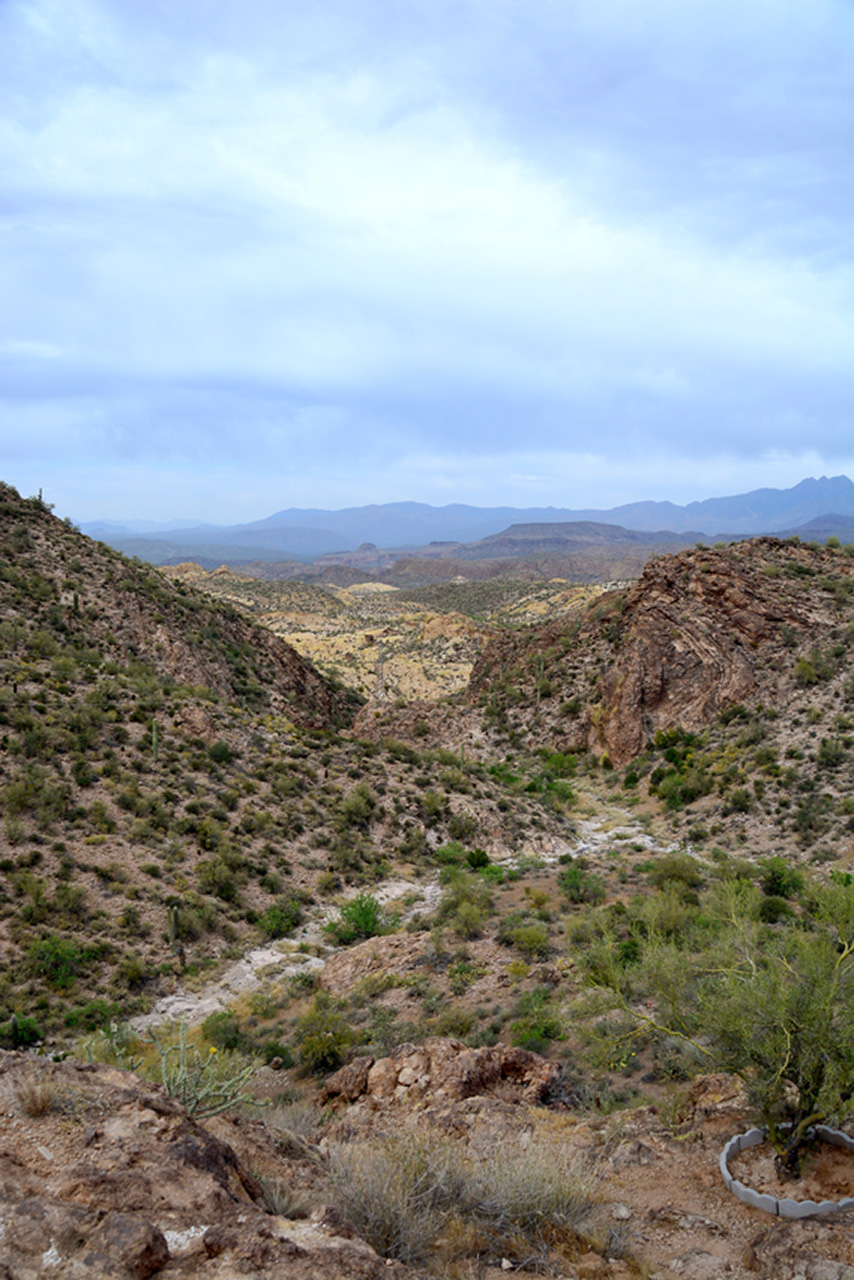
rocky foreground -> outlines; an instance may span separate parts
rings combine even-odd
[[[569,1160],[589,1188],[590,1214],[572,1243],[546,1256],[459,1258],[443,1274],[460,1278],[543,1273],[572,1278],[644,1277],[648,1280],[850,1280],[854,1273],[854,1222],[850,1216],[789,1222],[775,1220],[730,1198],[716,1168],[722,1144],[745,1124],[744,1099],[731,1077],[698,1078],[671,1111],[646,1107],[611,1117],[583,1115],[562,1101],[557,1067],[534,1054],[505,1047],[468,1049],[457,1041],[435,1040],[396,1049],[388,1060],[354,1062],[325,1084],[326,1119],[317,1141],[277,1128],[270,1113],[234,1114],[199,1124],[160,1089],[109,1066],[69,1061],[56,1063],[19,1053],[0,1054],[0,1275],[5,1280],[145,1280],[150,1276],[263,1277],[268,1280],[359,1280],[382,1276],[422,1276],[425,1272],[379,1256],[341,1215],[329,1169],[333,1151],[391,1133],[412,1131],[477,1152],[487,1143],[496,1160],[547,1150],[551,1159]]]

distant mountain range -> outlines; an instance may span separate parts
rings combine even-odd
[[[731,539],[765,533],[798,531],[803,537],[820,538],[819,526],[848,541],[854,528],[854,482],[842,475],[805,479],[789,490],[761,489],[740,495],[710,499],[681,506],[668,502],[642,501],[605,510],[544,508],[478,507],[456,504],[437,507],[411,501],[336,510],[289,508],[254,522],[228,526],[201,525],[181,528],[178,520],[152,527],[142,520],[124,524],[97,521],[80,526],[85,534],[153,563],[174,563],[187,559],[230,564],[288,559],[310,561],[316,557],[351,552],[368,542],[383,550],[402,553],[441,542],[466,547],[462,559],[519,555],[518,543],[530,543],[529,554],[545,551],[549,539],[562,543],[567,536],[592,543],[617,541],[685,545],[686,541],[712,537]]]

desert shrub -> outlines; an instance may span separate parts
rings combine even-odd
[[[330,1153],[330,1172],[337,1202],[347,1218],[354,1223],[359,1234],[379,1253],[410,1265],[420,1265],[429,1258],[446,1224],[464,1205],[467,1176],[461,1153],[449,1142],[412,1134],[403,1134],[386,1139],[333,1147]]]
[[[293,1180],[270,1176],[263,1176],[258,1179],[262,1188],[264,1206],[271,1213],[292,1220],[306,1219],[311,1211],[311,1204],[304,1191],[294,1184]]]
[[[234,871],[221,857],[207,860],[202,860],[196,865],[197,881],[200,891],[217,897],[226,902],[233,903],[238,900],[238,886]]]
[[[814,649],[808,657],[802,657],[798,659],[795,669],[795,681],[800,687],[808,688],[831,679],[834,669],[832,660],[818,649]]]
[[[310,1010],[299,1019],[294,1036],[300,1064],[304,1071],[313,1074],[327,1074],[341,1066],[352,1040],[352,1033],[341,1012],[340,1005],[325,992],[320,991],[317,995]]]
[[[78,975],[83,959],[81,951],[71,940],[55,934],[51,934],[35,942],[30,947],[28,953],[28,962],[32,971],[58,990],[66,990],[72,986]]]
[[[500,1159],[497,1151],[483,1157],[483,1188],[475,1206],[474,1217],[485,1221],[505,1238],[521,1233],[537,1245],[556,1228],[562,1232],[578,1230],[592,1209],[589,1184],[575,1172],[570,1162],[549,1142],[544,1140],[531,1144],[527,1149],[501,1148]]]
[[[447,808],[447,803],[444,797],[431,788],[422,792],[418,801],[419,815],[425,827],[429,828],[437,825],[444,816]]]
[[[216,1048],[232,1052],[245,1049],[246,1045],[246,1038],[241,1029],[236,1016],[232,1010],[222,1010],[209,1015],[202,1023],[202,1034],[205,1040]]]
[[[771,895],[763,897],[759,909],[759,919],[768,924],[774,924],[793,916],[793,909],[785,898]]]
[[[385,748],[388,755],[393,759],[412,765],[420,765],[422,760],[420,753],[416,750],[408,745],[396,740],[390,739],[385,742]]]
[[[603,901],[606,893],[604,881],[598,876],[583,869],[577,865],[571,864],[562,871],[558,878],[558,885],[563,895],[570,904],[594,904]]]
[[[441,876],[446,887],[435,916],[439,923],[447,923],[462,939],[471,939],[480,935],[491,910],[492,898],[488,887],[481,878],[469,875],[455,868],[448,868]]]
[[[257,922],[258,926],[265,935],[272,939],[276,939],[288,936],[299,924],[302,918],[302,907],[300,902],[293,898],[281,898],[261,915]]]
[[[842,762],[847,754],[839,738],[832,739],[822,738],[817,755],[817,763],[820,768],[836,769]]]
[[[516,1007],[516,1016],[512,1029],[512,1042],[535,1052],[543,1052],[548,1046],[549,1041],[563,1038],[563,1025],[551,1006],[549,988],[542,987],[521,996]]]
[[[854,1078],[854,884],[810,885],[808,928],[800,920],[782,921],[770,928],[760,920],[762,899],[753,886],[743,881],[726,881],[715,887],[701,905],[707,928],[686,932],[685,939],[666,940],[660,932],[649,934],[631,993],[612,991],[614,1006],[622,1010],[629,1029],[619,1031],[615,1041],[625,1047],[641,1035],[676,1039],[709,1069],[734,1071],[745,1081],[752,1104],[778,1153],[778,1166],[785,1175],[797,1177],[811,1125],[842,1121],[854,1105],[850,1081]],[[649,1001],[642,1009],[637,1000],[641,994]]]
[[[435,860],[443,866],[460,866],[466,858],[466,852],[462,844],[458,841],[451,841],[435,849]]]
[[[415,861],[424,856],[428,851],[428,847],[425,833],[421,827],[413,826],[407,830],[399,848],[400,857]]]
[[[458,813],[450,817],[448,823],[448,831],[452,839],[465,843],[469,843],[474,840],[477,834],[478,826],[477,822],[472,816]]]
[[[367,784],[359,783],[339,805],[337,815],[338,828],[343,831],[354,829],[361,831],[367,831],[377,805],[376,797]]]
[[[722,808],[723,815],[727,816],[732,813],[746,813],[750,811],[752,807],[752,799],[749,792],[746,788],[740,787],[732,790],[726,798]]]
[[[361,893],[341,907],[339,917],[326,925],[325,930],[329,936],[342,945],[349,945],[354,942],[385,934],[392,928],[393,922],[376,898],[366,893]]]
[[[551,945],[547,927],[541,922],[529,922],[517,925],[511,932],[511,942],[521,953],[529,961],[547,959],[551,953]]]
[[[393,1137],[334,1147],[330,1153],[330,1173],[338,1205],[357,1230],[380,1254],[416,1266],[427,1264],[441,1248],[446,1259],[455,1233],[462,1242],[461,1251],[516,1257],[541,1249],[557,1233],[570,1233],[578,1229],[591,1210],[589,1189],[550,1142],[536,1142],[523,1149],[506,1144],[471,1156],[436,1134],[400,1134]]]
[[[465,1039],[470,1033],[475,1021],[474,1012],[457,1005],[450,1005],[442,1010],[437,1017],[433,1030],[436,1035],[460,1039]]]
[[[216,764],[225,765],[231,763],[233,756],[232,750],[228,743],[221,741],[217,741],[211,745],[208,751],[209,758]]]
[[[314,1141],[323,1119],[322,1111],[315,1103],[298,1098],[290,1102],[274,1099],[272,1107],[264,1113],[264,1124],[274,1132],[292,1134],[307,1141]]]
[[[21,1112],[29,1118],[42,1117],[57,1108],[59,1102],[60,1090],[57,1081],[42,1073],[30,1075],[14,1087],[14,1095]]]
[[[781,856],[776,855],[762,860],[759,881],[762,892],[770,897],[786,899],[794,896],[804,888],[804,876],[800,869],[787,863]]]
[[[15,1050],[36,1043],[42,1039],[42,1032],[34,1018],[28,1016],[20,1017],[14,1015],[6,1024],[0,1024],[0,1048]]]
[[[119,1016],[120,1009],[118,1004],[100,998],[96,998],[85,1005],[71,1010],[65,1016],[64,1021],[66,1026],[80,1031],[92,1032],[108,1025]]]
[[[682,887],[692,889],[700,888],[704,881],[703,871],[696,860],[689,855],[676,853],[666,854],[658,858],[649,874],[650,881],[658,888],[662,888],[669,883]]]

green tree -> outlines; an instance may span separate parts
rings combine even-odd
[[[844,1118],[854,1105],[854,885],[841,882],[812,887],[808,915],[768,926],[760,918],[761,897],[756,888],[738,880],[723,884],[704,897],[694,933],[675,940],[650,932],[630,992],[611,990],[611,1005],[631,1015],[632,1027],[614,1038],[623,1043],[646,1033],[678,1039],[711,1068],[727,1070],[740,1076],[777,1152],[778,1169],[783,1176],[797,1178],[811,1126]],[[651,1009],[640,1001],[642,994],[655,1000]]]

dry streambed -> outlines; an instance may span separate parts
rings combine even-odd
[[[308,919],[288,938],[253,948],[228,966],[215,979],[196,988],[184,982],[177,990],[159,999],[147,1013],[131,1021],[133,1027],[140,1030],[185,1018],[190,1025],[198,1024],[213,1013],[229,1008],[234,1002],[279,981],[303,972],[320,972],[329,958],[341,950],[330,943],[324,927],[338,912],[341,901],[316,905]],[[554,865],[564,855],[588,857],[593,864],[613,848],[615,841],[630,842],[636,850],[652,851],[656,846],[655,839],[643,830],[634,818],[619,811],[602,818],[581,819],[575,824],[577,835],[567,839],[548,834],[526,841],[520,850],[491,849],[492,862],[508,868],[520,863]],[[396,913],[401,927],[417,914],[428,915],[435,910],[443,893],[436,874],[420,880],[389,878],[371,890],[373,896]],[[353,888],[347,896],[354,897],[359,890]]]

